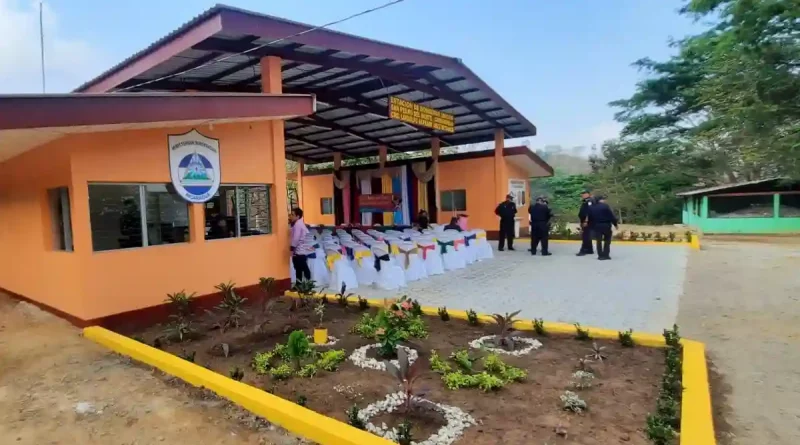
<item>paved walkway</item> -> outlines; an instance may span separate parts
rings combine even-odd
[[[522,310],[521,316],[525,318],[543,318],[550,321],[579,322],[583,325],[658,333],[674,323],[678,308],[678,299],[681,294],[689,249],[683,246],[612,245],[612,261],[598,261],[595,256],[577,257],[578,243],[552,243],[551,257],[531,256],[525,244],[520,244],[515,252],[495,252],[495,259],[474,264],[464,269],[412,283],[398,293],[383,291],[372,288],[360,288],[354,292],[370,298],[385,298],[406,294],[421,301],[425,305],[464,309],[472,308],[479,312],[495,313]]]

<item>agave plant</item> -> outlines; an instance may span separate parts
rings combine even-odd
[[[607,355],[603,354],[603,350],[607,348],[604,346],[598,346],[597,342],[592,342],[592,348],[590,348],[591,353],[585,356],[589,358],[594,361],[602,362],[603,360],[607,359]]]
[[[516,321],[515,318],[521,311],[516,311],[512,313],[506,313],[505,315],[493,314],[492,317],[495,320],[497,328],[497,333],[494,342],[496,346],[504,348],[510,351],[514,351],[516,344],[515,337],[519,337],[521,332],[513,330],[513,325]]]
[[[397,359],[398,365],[393,364],[391,361],[385,361],[386,371],[396,378],[402,387],[405,397],[403,408],[405,413],[410,412],[412,402],[412,398],[416,395],[414,391],[414,385],[417,379],[426,373],[427,367],[421,357],[412,364],[409,364],[408,354],[405,348],[397,348]]]

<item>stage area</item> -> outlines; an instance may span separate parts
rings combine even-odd
[[[682,293],[689,248],[684,246],[612,245],[612,261],[597,261],[595,257],[575,257],[579,245],[572,243],[552,243],[550,257],[532,256],[526,250],[528,246],[520,242],[515,252],[496,252],[497,244],[493,243],[496,258],[471,265],[466,268],[412,283],[398,291],[386,291],[364,286],[353,292],[369,298],[387,298],[405,294],[417,299],[424,305],[463,309],[471,308],[479,312],[489,313],[521,310],[521,318],[542,318],[549,321],[578,322],[584,325],[658,333],[675,322],[679,298]]]

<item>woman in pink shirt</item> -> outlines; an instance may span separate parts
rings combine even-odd
[[[303,220],[303,211],[299,208],[294,208],[289,216],[291,227],[290,231],[291,237],[291,244],[292,260],[295,270],[297,280],[311,280],[311,273],[308,264],[308,259],[306,254],[297,250],[305,237],[309,233],[308,229]]]

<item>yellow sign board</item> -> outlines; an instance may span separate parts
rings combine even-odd
[[[418,104],[392,95],[389,102],[389,117],[393,119],[409,123],[415,125],[442,131],[449,133],[454,133],[455,127],[454,116],[423,105]]]

